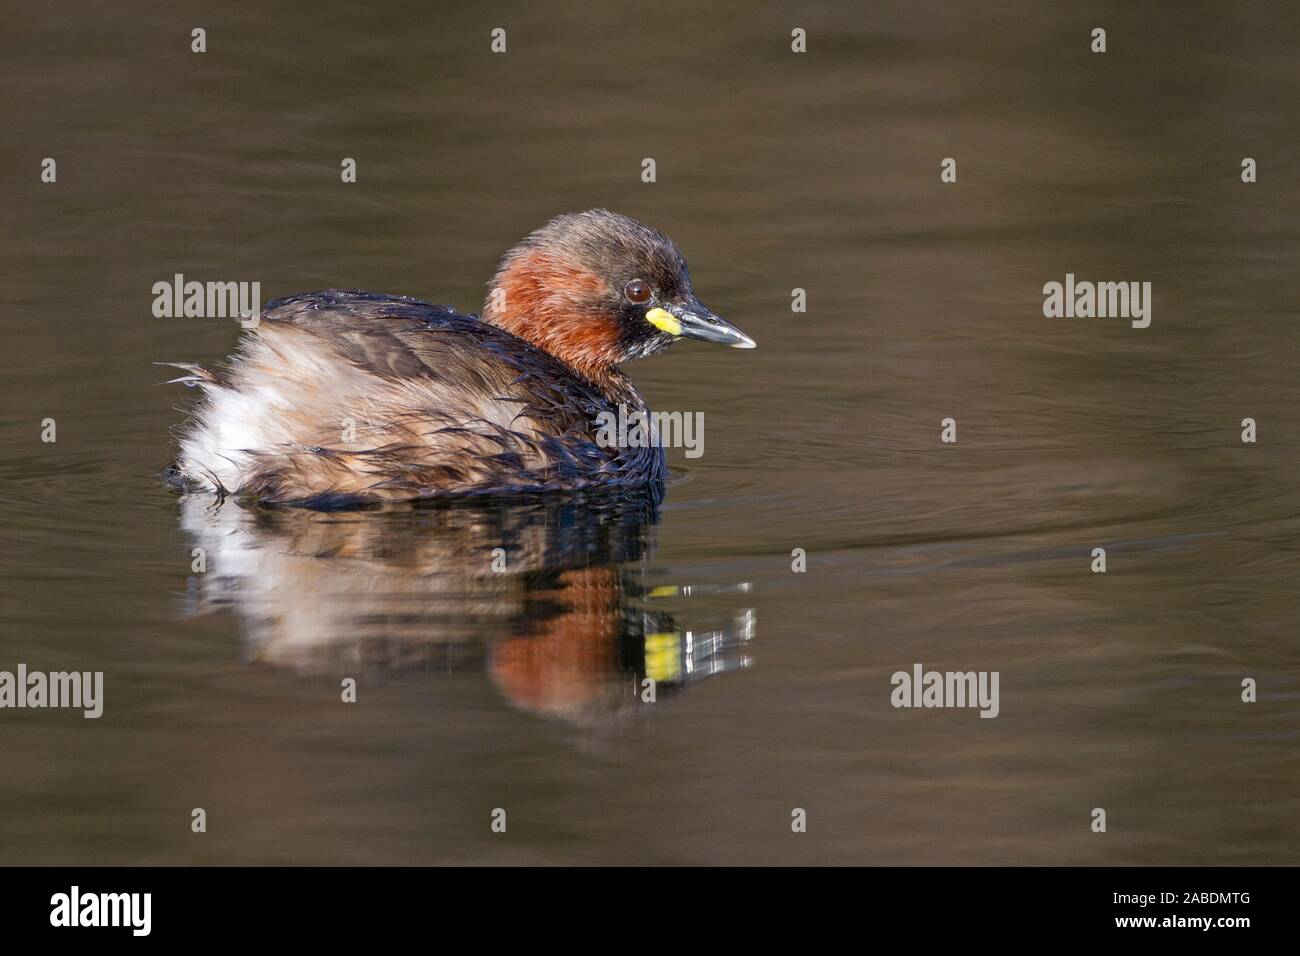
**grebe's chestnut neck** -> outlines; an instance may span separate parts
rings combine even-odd
[[[754,348],[754,341],[714,314],[694,296],[687,264],[671,238],[630,218],[601,209],[557,217],[528,236],[505,255],[489,287],[482,318],[552,354],[596,383],[607,383],[621,362],[655,354],[681,338],[693,338],[741,348]]]

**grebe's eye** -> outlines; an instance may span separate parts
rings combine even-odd
[[[649,301],[652,295],[650,287],[643,280],[637,279],[629,282],[626,286],[624,291],[627,299],[631,302],[637,304],[641,304]]]

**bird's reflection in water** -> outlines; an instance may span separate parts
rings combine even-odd
[[[446,671],[483,666],[510,704],[534,713],[580,722],[630,714],[695,680],[750,665],[746,647],[754,632],[753,611],[739,607],[726,628],[686,628],[655,604],[663,597],[688,597],[699,588],[647,582],[657,514],[654,501],[647,498],[535,502],[471,502],[395,510],[327,512],[250,507],[193,494],[181,499],[182,524],[207,566],[189,582],[193,611],[232,607],[244,622],[250,660],[313,675],[351,676],[373,670]],[[743,584],[720,590],[748,591]]]

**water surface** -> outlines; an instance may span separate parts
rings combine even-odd
[[[1296,13],[1279,4],[1088,5],[778,4],[518,6],[490,11],[414,2],[392,5],[185,6],[134,14],[90,2],[7,14],[0,78],[6,101],[0,184],[3,320],[0,668],[103,670],[108,699],[98,722],[65,712],[0,712],[0,863],[1298,863],[1300,433]],[[500,252],[555,213],[604,205],[665,229],[686,252],[701,299],[759,340],[752,353],[687,344],[629,368],[653,408],[705,412],[705,455],[669,454],[677,477],[662,508],[609,500],[342,514],[264,512],[173,495],[157,480],[191,396],[151,362],[220,360],[236,340],[227,322],[153,318],[151,284],[172,277],[260,281],[266,298],[330,286],[382,290],[476,310]],[[1001,715],[892,709],[889,675],[913,665],[1001,672]],[[1153,324],[1043,318],[1041,286],[1066,276],[1153,282]],[[1108,27],[1110,53],[1088,53],[1088,30]],[[508,54],[489,54],[493,26],[508,27]],[[788,51],[793,26],[809,30],[808,54]],[[209,53],[188,52],[192,27],[207,28]],[[1240,183],[1241,157],[1258,159],[1259,183]],[[42,157],[57,157],[58,184],[38,181]],[[342,157],[358,159],[358,183],[340,184]],[[340,679],[358,679],[358,703],[340,703]],[[1259,703],[1240,703],[1241,678],[1258,680]],[[1107,808],[1108,833],[1089,832],[1091,808]],[[208,833],[190,833],[191,808],[207,809]],[[946,156],[958,158],[958,183],[938,181]],[[957,444],[938,441],[945,417],[957,419]],[[507,574],[490,571],[493,547],[511,556]],[[642,158],[657,159],[657,183],[640,182]],[[793,288],[807,289],[808,312],[791,314]],[[791,809],[807,810],[808,832],[791,833]],[[1089,572],[1095,547],[1107,548],[1107,573]],[[495,807],[507,809],[507,834],[489,831]],[[1259,441],[1241,443],[1244,417],[1257,420]],[[57,443],[39,441],[45,417],[57,420]],[[647,675],[659,682],[653,706],[639,698]]]

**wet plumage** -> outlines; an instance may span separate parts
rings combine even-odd
[[[176,470],[189,483],[222,493],[317,506],[443,496],[641,486],[662,482],[666,472],[662,448],[602,446],[597,437],[600,414],[648,410],[618,363],[658,352],[683,335],[751,347],[752,343],[695,300],[685,262],[667,237],[620,215],[596,211],[555,219],[507,254],[490,286],[483,319],[408,297],[335,289],[274,300],[225,366],[212,372],[186,363],[181,379],[205,392],[182,439]]]

